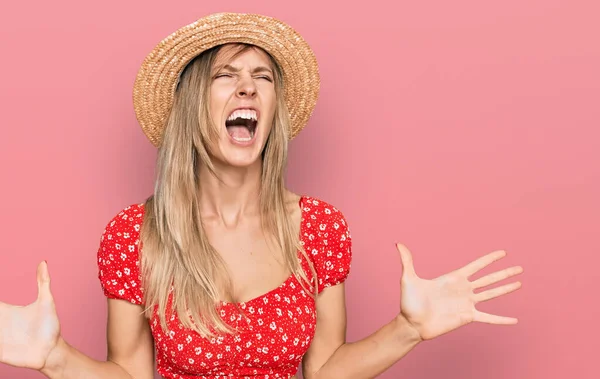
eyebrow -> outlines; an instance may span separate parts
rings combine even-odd
[[[273,74],[273,72],[270,68],[263,66],[259,66],[255,68],[252,71],[253,74],[263,72],[267,72]],[[238,72],[242,70],[239,68],[233,67],[232,65],[226,64],[228,65],[223,66],[223,70],[225,70],[233,72]]]

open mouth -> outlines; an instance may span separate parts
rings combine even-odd
[[[250,109],[240,109],[233,111],[226,121],[226,128],[228,133],[232,138],[234,140],[240,142],[248,142],[253,139],[256,129],[258,119],[256,110]]]

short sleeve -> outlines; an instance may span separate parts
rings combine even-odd
[[[109,298],[125,300],[134,304],[142,304],[143,298],[141,286],[139,256],[138,250],[140,230],[143,217],[143,206],[139,204],[127,207],[117,214],[106,226],[101,236],[99,249],[97,253],[98,275],[104,295]]]
[[[319,294],[323,289],[345,282],[349,275],[351,266],[352,256],[352,243],[351,236],[347,221],[342,212],[333,206],[324,202],[318,202],[319,204],[314,214],[315,218],[314,226],[318,237],[316,245],[317,249],[313,251],[313,262],[317,274],[318,282],[318,290]]]

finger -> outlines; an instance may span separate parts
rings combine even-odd
[[[470,263],[466,265],[462,268],[460,270],[468,277],[472,275],[496,261],[506,256],[506,252],[503,250],[499,250],[487,254]]]
[[[477,303],[487,301],[500,296],[513,292],[521,288],[521,282],[516,282],[508,284],[495,288],[491,289],[475,294],[475,298],[474,298]]]
[[[403,266],[403,275],[413,276],[417,276],[415,271],[411,252],[409,250],[405,245],[396,242],[396,246],[400,254],[401,261]]]
[[[491,285],[508,278],[522,273],[524,269],[520,266],[517,266],[509,268],[496,272],[487,275],[472,282],[472,285],[474,289],[485,287]]]
[[[38,295],[38,300],[52,300],[52,295],[50,289],[50,279],[47,262],[43,261],[38,265],[37,270]]]
[[[518,318],[509,317],[494,315],[478,311],[476,311],[474,317],[473,321],[491,324],[502,325],[513,325],[518,323]]]

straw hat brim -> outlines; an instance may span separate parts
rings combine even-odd
[[[291,123],[288,138],[293,139],[304,128],[313,112],[319,95],[320,79],[316,57],[307,42],[290,26],[274,18],[256,14],[218,13],[207,16],[181,28],[163,40],[147,55],[138,72],[134,85],[133,100],[136,117],[144,133],[154,146],[160,146],[165,125],[173,103],[173,99],[180,75],[185,66],[201,53],[216,46],[228,43],[243,43],[255,45],[267,51],[281,67],[283,74],[285,100],[290,114]]]

